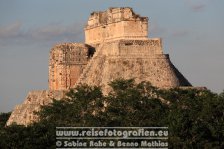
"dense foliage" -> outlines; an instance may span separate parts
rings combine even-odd
[[[11,112],[7,113],[0,113],[0,128],[4,127],[8,119],[11,114]]]
[[[55,126],[111,126],[109,127],[117,126],[139,126],[143,127],[160,126],[164,126],[169,127],[169,148],[224,148],[224,93],[219,94],[213,93],[208,90],[186,89],[181,89],[179,88],[167,90],[163,90],[153,87],[148,82],[144,82],[137,84],[132,80],[124,80],[120,79],[109,83],[112,89],[110,93],[106,96],[103,95],[101,89],[98,87],[93,87],[86,85],[79,86],[75,89],[70,91],[64,99],[59,101],[54,100],[52,104],[42,107],[42,110],[38,114],[40,117],[40,121],[26,127],[22,126],[14,125],[4,128],[1,122],[0,135],[0,148],[55,148]],[[0,118],[5,117],[3,113]]]

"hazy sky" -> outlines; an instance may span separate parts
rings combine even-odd
[[[35,0],[0,0],[0,112],[12,111],[16,104],[22,104],[29,90],[42,90],[48,88],[48,61],[49,51],[54,44],[65,42],[79,42],[84,41],[83,27],[92,11],[106,10],[109,7],[123,7],[125,6],[132,7],[136,13],[149,17],[149,37],[161,37],[163,40],[164,52],[170,54],[171,60],[174,64],[194,86],[205,86],[216,92],[221,92],[224,88],[224,28],[224,0]]]

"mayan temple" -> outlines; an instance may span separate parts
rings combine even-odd
[[[187,80],[170,61],[169,55],[163,53],[162,44],[162,40],[159,38],[148,38],[148,34],[149,26],[147,17],[142,17],[134,12],[131,8],[126,7],[124,8],[109,8],[108,10],[101,12],[92,12],[84,29],[85,33],[85,43],[65,43],[59,44],[53,47],[50,52],[49,63],[49,90],[39,91],[33,91],[29,92],[23,104],[16,106],[9,119],[7,125],[14,123],[25,125],[27,125],[38,119],[33,112],[39,110],[41,105],[45,105],[50,103],[52,98],[61,99],[65,94],[67,90],[74,87],[79,84],[84,84],[101,86],[104,94],[106,94],[111,90],[107,83],[118,78],[122,78],[126,79],[135,78],[135,82],[148,81],[160,88],[169,88],[187,86],[192,86]]]

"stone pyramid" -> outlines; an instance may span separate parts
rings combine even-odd
[[[7,125],[14,123],[25,125],[27,125],[38,119],[34,114],[34,111],[38,111],[41,105],[45,105],[50,103],[52,98],[60,100],[68,89],[73,88],[77,85],[82,84],[101,86],[105,95],[111,90],[107,83],[119,78],[129,79],[134,78],[136,82],[147,81],[151,82],[155,86],[162,88],[169,88],[187,86],[192,86],[171,62],[168,54],[163,54],[162,41],[160,38],[148,38],[148,17],[142,17],[134,12],[132,8],[127,7],[123,8],[109,8],[108,10],[101,12],[92,12],[85,28],[85,43],[67,43],[59,44],[53,47],[50,52],[49,65],[49,91],[34,91],[30,92],[23,104],[16,106],[9,119]]]

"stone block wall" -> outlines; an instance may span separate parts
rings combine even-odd
[[[91,15],[85,28],[85,43],[90,44],[95,44],[100,43],[104,41],[108,41],[120,39],[146,39],[148,36],[148,18],[146,17],[142,17],[134,13],[132,9],[127,7],[125,8],[111,8],[106,11],[102,12],[93,12]]]
[[[162,45],[162,40],[159,38],[152,38],[154,39],[140,40],[132,40],[128,39],[116,40],[108,42],[105,42],[104,47],[104,48],[101,53],[104,55],[111,55],[128,56],[126,55],[133,56],[140,56],[138,55],[150,56],[158,54],[163,54]]]
[[[103,43],[97,48],[93,58],[89,62],[86,67],[84,71],[77,82],[79,84],[86,84],[100,86],[102,87],[104,93],[107,94],[110,89],[108,83],[116,79],[121,78],[128,79],[135,78],[136,82],[147,81],[151,82],[155,86],[162,88],[169,88],[183,86],[191,86],[187,79],[180,73],[170,60],[169,56],[162,52],[161,40],[157,39],[153,40],[119,40],[108,42]]]
[[[39,111],[41,106],[44,105],[51,103],[53,98],[57,100],[58,100],[62,99],[65,95],[65,91],[50,91],[44,90],[42,91],[33,91],[29,92],[26,98],[22,104],[16,106],[13,111],[9,119],[6,124],[7,126],[12,124],[15,123],[19,125],[27,125],[32,123],[33,122],[38,120],[38,116],[33,113]]]
[[[91,47],[84,44],[72,43],[66,43],[62,44],[59,44],[53,47],[50,52],[49,67],[49,89],[52,90],[63,90],[71,88],[76,82],[86,65],[88,61],[91,56],[90,48]]]

